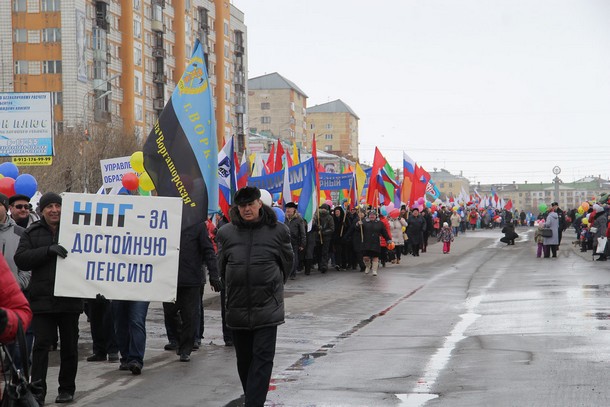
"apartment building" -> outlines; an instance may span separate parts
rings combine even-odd
[[[55,131],[85,128],[94,132],[98,126],[110,123],[121,127],[126,134],[146,137],[178,82],[191,55],[196,39],[203,43],[215,104],[219,141],[236,135],[238,148],[242,152],[246,146],[244,126],[246,112],[247,34],[243,13],[226,0],[8,0],[0,2],[0,21],[7,22],[0,27],[0,92],[53,92]]]
[[[249,122],[247,126],[252,133],[257,133],[285,141],[291,144],[295,143],[300,148],[307,148],[306,108],[308,96],[294,83],[276,72],[275,72],[270,74],[248,79],[248,112]]]
[[[358,160],[358,147],[359,143],[358,122],[359,118],[355,112],[342,100],[338,99],[330,102],[314,106],[307,109],[307,116],[308,130],[315,134],[317,147],[318,149],[356,161]]]

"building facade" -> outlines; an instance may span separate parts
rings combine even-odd
[[[215,103],[219,140],[236,134],[239,149],[245,149],[246,139],[244,129],[246,110],[246,49],[247,37],[243,14],[226,0],[8,0],[0,2],[0,20],[7,23],[0,28],[0,55],[1,61],[0,92],[26,92],[49,91],[53,95],[56,132],[66,128],[95,129],[96,124],[111,123],[122,128],[124,132],[142,138],[147,136],[185,69],[197,39],[203,43]]]
[[[248,114],[249,120],[248,127],[251,133],[257,133],[285,141],[291,144],[295,143],[300,148],[307,148],[307,128],[306,121],[307,95],[294,83],[276,72],[270,74],[248,79]]]
[[[351,160],[358,161],[358,147],[359,143],[358,126],[359,116],[345,103],[339,99],[334,101],[314,106],[307,109],[307,120],[309,132],[315,133],[317,148],[324,151],[349,158]]]
[[[429,172],[431,180],[433,181],[441,193],[441,199],[445,201],[445,197],[452,197],[456,198],[464,191],[468,192],[470,189],[470,184],[469,180],[461,175],[455,175],[444,169],[440,169],[434,168],[433,171]]]

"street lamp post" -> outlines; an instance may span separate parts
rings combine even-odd
[[[87,145],[89,141],[90,137],[88,129],[87,114],[87,108],[86,99],[91,91],[87,90],[83,96],[83,102],[82,100],[83,110],[83,128],[85,138],[84,142],[85,142],[83,150],[84,162],[84,173],[85,179],[84,192],[88,194],[88,168],[87,149]],[[93,91],[100,88],[105,85],[106,85],[121,75],[116,74],[91,89]],[[113,92],[110,90],[97,97],[93,99],[93,102],[108,96]]]

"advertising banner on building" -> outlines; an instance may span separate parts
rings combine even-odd
[[[53,130],[54,126],[52,114],[52,105],[51,92],[25,92],[23,93],[0,93],[0,156],[53,156]]]
[[[64,259],[57,257],[57,269],[55,287],[55,296],[86,298],[95,298],[98,293],[104,295],[107,299],[149,301],[174,301],[176,296],[181,224],[182,202],[180,198],[168,197],[150,197],[119,195],[100,195],[67,193],[63,196],[59,244],[67,249],[69,255]]]
[[[127,156],[123,157],[101,160],[100,161],[103,186],[105,188],[122,187],[122,179],[124,174],[130,172],[136,172],[132,169],[130,161],[131,157]]]

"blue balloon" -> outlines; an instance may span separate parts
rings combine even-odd
[[[19,176],[19,171],[16,165],[11,162],[5,162],[1,164],[0,165],[0,174],[1,174],[5,177],[9,177],[15,179]]]
[[[386,216],[387,216],[387,210],[385,206],[382,206],[380,210],[381,215]]]
[[[279,193],[274,193],[272,196],[274,202],[276,202],[280,200],[281,196],[281,194]]]
[[[15,193],[25,195],[32,199],[37,190],[37,183],[36,178],[29,174],[23,174],[16,177],[14,185]]]
[[[283,223],[285,220],[285,213],[278,207],[274,207],[272,208],[276,215],[278,219],[278,222]]]

